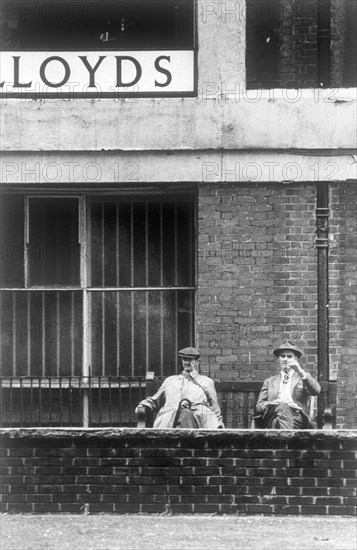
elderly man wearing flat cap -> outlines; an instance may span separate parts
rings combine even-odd
[[[141,406],[147,407],[154,412],[158,411],[153,427],[162,429],[171,428],[182,428],[189,429],[193,428],[214,429],[224,428],[213,380],[198,373],[200,352],[191,346],[177,352],[182,362],[183,370],[181,374],[168,377],[163,383],[155,395],[145,399],[141,402],[136,410]]]
[[[256,406],[257,417],[265,428],[278,429],[305,429],[312,426],[309,417],[309,412],[310,396],[318,395],[321,390],[320,386],[316,380],[300,366],[298,360],[302,355],[302,351],[291,343],[287,339],[280,347],[276,348],[273,352],[278,359],[280,369],[280,373],[265,380],[261,389]]]

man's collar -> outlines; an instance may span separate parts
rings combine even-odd
[[[183,370],[182,374],[184,377],[184,373],[187,374],[193,378],[196,378],[199,374],[197,370],[195,370],[189,373],[185,373],[187,372],[184,370]]]

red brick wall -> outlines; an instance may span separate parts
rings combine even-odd
[[[2,511],[13,513],[156,513],[171,512],[175,513],[282,514],[340,514],[347,515],[356,513],[356,489],[355,480],[356,436],[346,432],[248,432],[244,431],[220,432],[169,430],[165,431],[153,430],[63,430],[53,431],[43,430],[8,431],[3,437]]]

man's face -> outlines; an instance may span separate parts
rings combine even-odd
[[[198,361],[194,359],[186,358],[182,358],[182,363],[184,371],[189,373],[198,369]]]
[[[279,365],[281,369],[282,370],[287,373],[290,372],[291,368],[292,368],[289,364],[290,361],[297,358],[296,354],[294,352],[290,351],[285,351],[283,350],[280,354],[278,359],[279,361]]]

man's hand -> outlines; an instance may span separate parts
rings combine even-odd
[[[137,414],[138,414],[140,408],[145,407],[143,408],[148,409],[150,408],[146,405],[142,403],[139,403],[139,404],[136,408],[134,412]]]
[[[305,377],[306,375],[306,373],[299,364],[299,362],[295,359],[288,359],[286,363],[286,365],[290,367],[293,370],[301,377]]]

